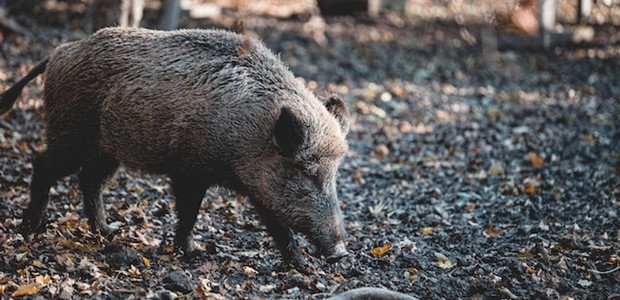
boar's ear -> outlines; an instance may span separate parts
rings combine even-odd
[[[342,131],[344,134],[348,133],[349,127],[349,113],[343,100],[339,97],[335,95],[331,95],[325,98],[324,98],[323,102],[326,108],[336,119],[340,124]]]
[[[276,123],[274,131],[274,142],[280,151],[281,154],[288,157],[292,157],[301,145],[303,143],[305,132],[304,134],[303,125],[297,116],[287,107],[281,107],[280,115]]]

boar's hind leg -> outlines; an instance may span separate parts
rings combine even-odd
[[[199,182],[196,178],[187,176],[179,177],[172,176],[172,189],[176,199],[175,204],[178,221],[174,243],[179,248],[187,255],[191,255],[194,250],[192,246],[192,237],[191,232],[197,219],[202,200],[206,191],[207,184],[203,182]]]
[[[293,233],[292,230],[281,223],[276,216],[266,208],[260,205],[255,205],[256,208],[268,232],[273,238],[277,248],[279,249],[283,256],[285,261],[296,267],[302,267],[307,265],[307,262],[303,255],[300,253],[298,245]]]
[[[33,166],[33,173],[31,181],[30,196],[31,199],[24,214],[21,229],[22,234],[27,235],[34,232],[40,232],[44,231],[43,221],[49,198],[49,189],[54,182],[77,171],[79,167],[79,162],[71,159],[62,151],[53,151],[50,146],[47,150],[40,154],[35,160]]]
[[[97,232],[104,236],[108,236],[112,232],[106,222],[106,217],[103,200],[101,196],[102,188],[107,181],[115,172],[119,164],[116,160],[108,156],[101,156],[89,160],[83,164],[82,169],[79,174],[79,184],[83,194],[84,202],[84,210],[92,231]]]

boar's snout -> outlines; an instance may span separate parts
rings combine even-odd
[[[335,246],[332,250],[325,254],[326,256],[326,260],[329,262],[335,262],[349,255],[349,253],[346,249],[345,243],[342,241]]]
[[[324,219],[319,221],[315,226],[310,238],[312,239],[320,255],[322,255],[329,261],[336,261],[348,255],[349,254],[346,248],[345,240],[346,234],[343,222],[342,214],[337,204],[332,209],[331,213]],[[335,201],[329,201],[335,204],[338,201],[334,200]]]

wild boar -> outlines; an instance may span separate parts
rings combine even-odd
[[[333,96],[320,100],[307,89],[265,45],[248,37],[222,30],[183,30],[167,32],[132,28],[106,28],[80,41],[63,44],[0,98],[0,114],[9,111],[25,84],[44,71],[44,117],[47,149],[34,160],[29,204],[23,215],[22,233],[29,234],[43,229],[50,185],[63,177],[78,172],[79,184],[84,200],[84,208],[91,230],[106,235],[110,234],[101,193],[102,188],[121,163],[129,169],[170,176],[178,220],[174,244],[187,253],[192,251],[192,232],[206,188],[213,186],[222,186],[248,196],[285,260],[299,266],[306,263],[296,244],[293,231],[304,233],[322,255],[334,259],[347,255],[343,223],[336,192],[337,170],[347,150],[348,110],[340,98]]]

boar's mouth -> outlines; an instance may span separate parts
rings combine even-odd
[[[300,224],[298,223],[294,230],[304,235],[316,249],[316,253],[311,254],[319,259],[322,255],[329,262],[337,261],[344,257],[349,255],[344,241],[345,237],[345,232],[340,220],[339,219],[339,211],[334,218],[333,222],[322,220],[318,222],[316,220],[308,219]]]

